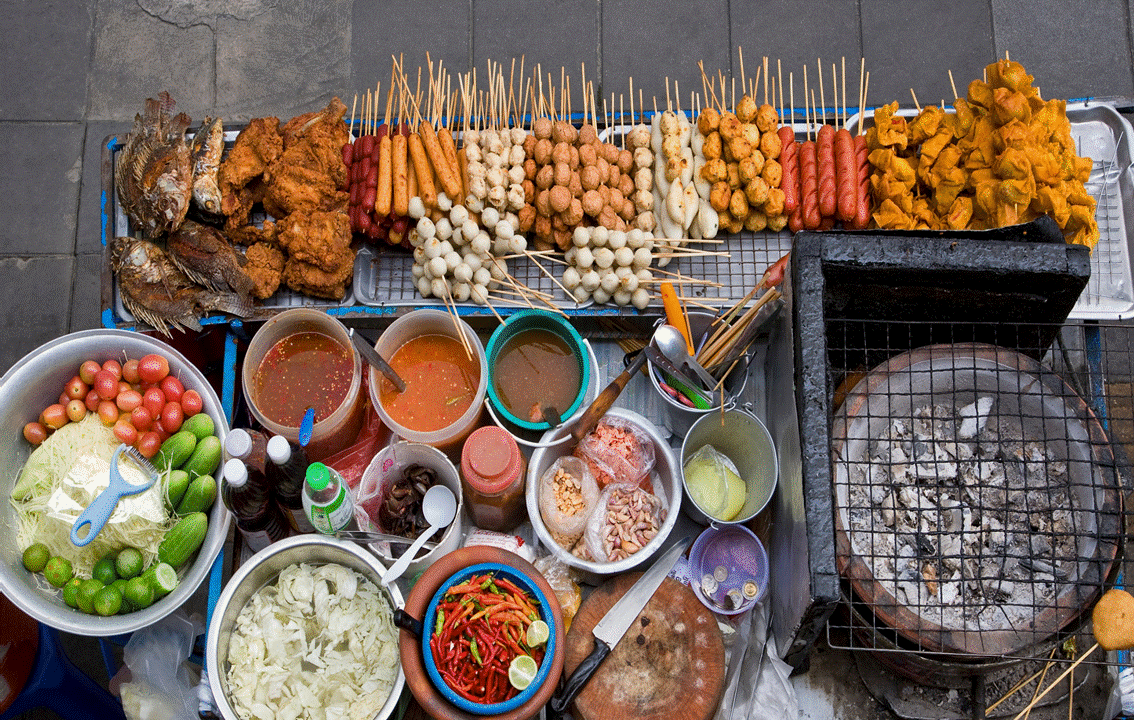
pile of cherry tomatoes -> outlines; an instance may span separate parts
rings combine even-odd
[[[112,359],[99,364],[95,359],[82,362],[77,374],[67,382],[57,402],[44,409],[37,420],[27,423],[23,429],[24,438],[33,445],[39,445],[53,432],[70,422],[77,422],[85,418],[89,412],[97,413],[104,425],[112,427],[118,441],[135,447],[147,458],[154,457],[164,440],[179,430],[184,420],[202,411],[203,399],[196,390],[186,390],[180,380],[171,374],[168,359],[158,354],[149,354],[139,359],[130,359],[123,363]]]

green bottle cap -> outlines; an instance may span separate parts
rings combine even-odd
[[[314,491],[320,491],[329,485],[331,480],[329,469],[322,463],[316,462],[309,465],[306,472],[306,482]]]

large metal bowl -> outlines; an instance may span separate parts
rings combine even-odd
[[[322,564],[335,563],[349,567],[363,574],[381,588],[380,581],[386,570],[374,556],[359,546],[327,536],[304,533],[274,543],[245,562],[225,586],[214,609],[207,637],[206,664],[209,669],[209,684],[218,709],[226,720],[238,720],[227,696],[227,678],[229,642],[237,617],[255,592],[274,581],[282,570],[297,563]],[[379,720],[391,716],[399,701],[405,682],[404,674],[399,663],[398,674],[387,700],[374,719]],[[395,582],[384,588],[393,610],[402,607],[404,600]]]
[[[218,436],[223,440],[228,430],[228,424],[216,394],[200,371],[176,350],[156,338],[130,331],[103,329],[76,332],[46,343],[19,360],[0,379],[0,466],[6,470],[7,482],[0,503],[0,532],[6,540],[0,544],[0,590],[25,613],[50,626],[71,633],[89,636],[111,636],[131,632],[154,623],[184,604],[198,589],[223,546],[229,530],[230,515],[221,502],[215,502],[210,514],[208,531],[203,545],[173,592],[144,610],[108,617],[85,614],[64,604],[59,593],[45,591],[22,565],[21,553],[14,540],[16,533],[15,512],[9,501],[8,492],[31,451],[31,446],[23,439],[22,426],[37,416],[42,409],[56,402],[61,388],[77,371],[83,361],[91,359],[101,362],[111,359],[138,358],[150,353],[160,353],[168,359],[171,373],[179,377],[186,388],[198,390],[203,400],[203,410],[213,418]]]

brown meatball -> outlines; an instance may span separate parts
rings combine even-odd
[[[553,239],[556,246],[560,251],[566,251],[571,245],[572,232],[566,229],[557,228],[553,230]]]
[[[719,158],[715,158],[707,161],[702,168],[701,173],[702,178],[711,183],[723,181],[727,181],[728,175],[728,166],[725,161]]]
[[[718,129],[720,121],[720,114],[713,107],[708,107],[703,110],[698,117],[698,127],[702,135],[707,137],[711,133]]]
[[[575,145],[569,145],[568,150],[569,154],[568,165],[574,170],[578,169],[581,165],[579,150]]]
[[[553,165],[543,165],[538,171],[535,178],[535,186],[542,190],[550,188],[554,183],[555,172]]]
[[[738,135],[730,140],[727,147],[729,156],[736,162],[751,155],[753,147],[742,135]]]
[[[581,202],[579,198],[572,198],[568,208],[559,214],[565,225],[573,228],[582,222],[584,214]]]
[[[598,136],[596,128],[593,125],[588,123],[583,125],[579,130],[578,137],[578,141],[585,146],[590,144],[596,141]]]
[[[557,162],[554,166],[554,184],[566,187],[570,183],[571,173],[572,175],[571,169],[566,162]]]
[[[593,217],[598,217],[604,206],[602,195],[596,190],[592,189],[585,192],[582,197],[581,206],[586,215]]]
[[[573,197],[581,197],[584,191],[581,182],[581,178],[579,172],[575,171],[572,171],[567,186]]]
[[[762,133],[774,132],[778,129],[779,123],[779,117],[775,110],[768,104],[765,104],[760,106],[756,116],[756,123]]]
[[[618,188],[624,196],[628,197],[635,191],[635,185],[633,180],[629,174],[622,174],[619,180]]]
[[[737,104],[736,109],[736,117],[743,123],[751,123],[756,116],[758,108],[757,105],[751,96],[745,94]]]
[[[585,165],[580,172],[581,186],[584,191],[595,190],[601,183],[601,174],[599,168],[597,165]]]
[[[610,173],[606,184],[612,187],[618,187],[622,177],[622,173],[617,165],[611,163],[610,168]]]
[[[595,146],[590,144],[581,146],[578,150],[580,162],[582,166],[586,167],[595,165],[597,162],[597,155]]]
[[[546,238],[550,238],[552,233],[552,226],[551,219],[548,215],[542,214],[537,214],[534,223],[534,232],[539,237]]]
[[[560,213],[567,209],[570,205],[573,197],[567,187],[558,184],[551,188],[549,202],[552,212],[556,213]]]
[[[764,212],[752,211],[748,215],[743,222],[744,229],[753,232],[759,232],[765,229],[768,223],[768,217]]]
[[[621,208],[623,202],[625,198],[621,192],[621,191],[616,188],[611,188],[608,201],[611,206],[615,208]]]
[[[779,188],[771,188],[768,192],[767,200],[764,206],[764,213],[769,216],[774,216],[783,214],[784,210],[785,192]]]
[[[596,166],[599,171],[600,184],[604,185],[609,181],[610,173],[610,163],[604,157],[600,157]]]
[[[740,122],[734,114],[726,112],[721,117],[719,128],[719,132],[723,141],[729,141],[740,133]]]
[[[611,230],[618,228],[619,223],[623,222],[618,216],[616,212],[609,206],[603,207],[603,209],[598,219],[599,224]]]
[[[702,152],[706,159],[709,160],[720,158],[723,152],[722,141],[721,135],[717,132],[714,132],[705,137],[702,147]]]
[[[753,146],[758,146],[761,134],[758,127],[752,123],[744,123],[741,127],[741,133],[746,140]]]
[[[567,143],[560,141],[553,146],[551,158],[552,162],[556,164],[561,163],[565,165],[569,164],[570,158],[570,147]]]
[[[538,139],[534,134],[530,133],[525,137],[523,144],[524,151],[528,158],[533,158],[535,149]]]
[[[617,163],[620,150],[617,146],[609,143],[603,143],[601,146],[601,156],[609,163]]]
[[[767,160],[762,171],[761,175],[767,182],[770,187],[780,187],[782,179],[782,166],[775,160]]]
[[[541,216],[550,216],[552,213],[550,202],[550,190],[544,189],[538,192],[536,196],[535,205],[538,212]]]
[[[556,143],[563,142],[573,144],[576,140],[578,136],[577,130],[570,123],[561,120],[554,123],[551,137]]]
[[[531,230],[537,215],[535,207],[531,204],[525,204],[518,212],[518,231],[525,234]]]
[[[528,180],[534,181],[536,177],[539,167],[533,158],[530,157],[525,160],[524,165],[525,178]],[[528,135],[528,139],[533,136]]]
[[[714,183],[710,192],[710,204],[718,213],[726,211],[728,208],[732,193],[727,182],[722,180]]]
[[[749,183],[754,178],[759,177],[760,172],[755,161],[752,157],[747,157],[739,161],[738,166],[738,174],[741,182],[745,184]]]
[[[621,218],[628,223],[632,222],[636,215],[635,203],[629,199],[623,201],[622,210],[618,213]]]
[[[769,195],[769,187],[766,181],[761,177],[757,177],[748,182],[745,188],[745,195],[750,205],[754,207],[762,207],[767,202]]]
[[[731,214],[735,217],[742,218],[746,217],[749,211],[749,204],[744,192],[740,190],[734,190],[730,199],[728,208]]]
[[[533,123],[532,128],[532,132],[538,140],[549,139],[552,135],[552,121],[546,117],[539,117]]]
[[[542,138],[537,141],[534,151],[533,156],[538,165],[543,165],[550,164],[554,147],[550,139]]]
[[[782,143],[777,132],[765,132],[760,139],[760,150],[768,159],[777,159],[781,153]]]
[[[610,195],[610,190],[609,186],[604,185],[600,185],[597,189],[601,196],[603,200],[604,205],[609,205]]]
[[[630,171],[634,165],[634,157],[632,152],[626,149],[619,150],[619,152],[616,164],[622,173],[626,173]]]

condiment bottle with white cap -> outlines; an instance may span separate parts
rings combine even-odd
[[[316,532],[303,507],[303,490],[308,462],[305,452],[302,447],[294,446],[283,436],[275,435],[267,441],[266,451],[268,459],[268,476],[273,483],[277,501],[286,514],[293,529],[299,533]]]
[[[224,464],[221,496],[225,505],[232,512],[239,530],[246,544],[254,552],[264,549],[273,542],[287,538],[290,529],[279,508],[273,501],[264,476],[260,473],[250,474],[247,466],[240,459],[232,458]]]

